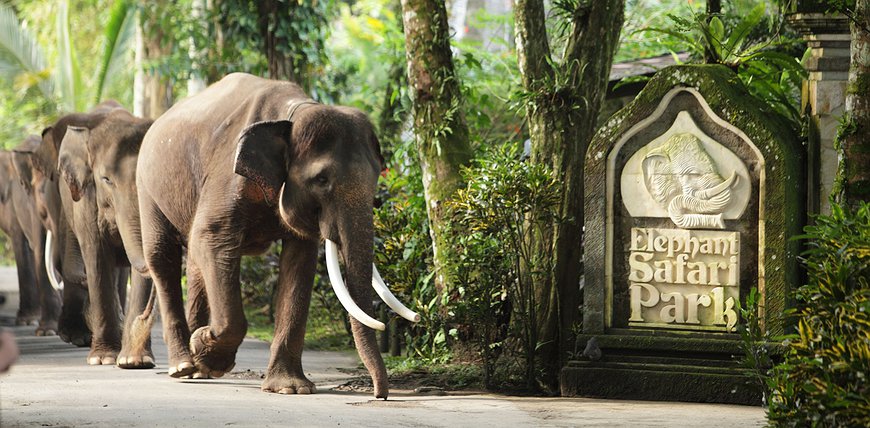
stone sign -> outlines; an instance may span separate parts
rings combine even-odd
[[[762,298],[759,314],[767,331],[777,334],[788,328],[780,315],[787,306],[787,291],[801,282],[796,260],[798,243],[790,238],[800,233],[806,211],[803,150],[793,129],[761,102],[752,98],[731,71],[719,66],[674,66],[659,72],[633,102],[612,117],[589,144],[585,169],[585,203],[583,331],[579,345],[594,337],[605,355],[599,362],[575,361],[563,370],[562,388],[565,395],[582,394],[593,384],[597,394],[616,397],[734,402],[750,402],[758,396],[746,388],[732,356],[739,352],[737,327],[741,322],[739,308],[754,287]],[[637,388],[618,383],[635,384],[645,376],[652,384],[666,378],[668,387]],[[701,392],[675,385],[700,378],[708,385]],[[601,394],[600,382],[608,383],[610,394]]]

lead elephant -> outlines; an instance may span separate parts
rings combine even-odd
[[[122,342],[121,311],[130,270],[125,244],[139,241],[139,218],[134,176],[138,149],[151,121],[134,117],[115,103],[107,103],[100,106],[89,113],[66,115],[44,132],[43,139],[48,146],[34,157],[34,163],[42,166],[41,170],[54,181],[56,195],[46,203],[53,206],[59,256],[55,260],[59,265],[65,284],[65,293],[86,291],[84,297],[75,297],[70,313],[87,302],[87,330],[93,335],[89,341],[91,349],[87,360],[89,364],[116,364],[124,368],[149,368],[154,366],[149,337],[131,336],[135,329],[125,329]],[[132,274],[132,289],[127,307],[127,325],[134,323],[143,311],[151,291],[151,282],[140,272],[145,269],[141,266]],[[82,335],[81,325],[70,333]],[[49,165],[58,165],[56,170],[49,169]],[[66,319],[76,321],[75,316],[71,315]],[[61,203],[56,207],[55,196]],[[65,298],[64,311],[68,309]]]
[[[336,291],[352,313],[352,332],[360,357],[372,376],[376,397],[388,397],[386,371],[372,330],[356,319],[383,328],[366,314],[372,314],[373,204],[377,180],[383,161],[372,125],[363,113],[353,108],[325,106],[314,102],[294,83],[272,81],[244,74],[231,74],[196,96],[180,102],[155,121],[144,140],[139,158],[137,178],[142,224],[143,256],[157,287],[165,338],[169,351],[169,374],[177,378],[191,375],[220,376],[233,368],[236,351],[247,331],[240,294],[240,256],[263,252],[275,240],[282,240],[279,277],[276,290],[275,333],[269,365],[262,390],[283,393],[313,393],[315,386],[305,376],[300,362],[320,239],[339,246],[349,275],[349,294],[340,288]],[[180,282],[183,245],[187,247],[188,297],[192,311],[185,322]],[[333,251],[329,264],[338,264]],[[394,301],[387,290],[386,300]]]

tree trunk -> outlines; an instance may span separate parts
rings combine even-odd
[[[624,0],[604,0],[582,3],[572,14],[571,30],[564,54],[559,60],[552,60],[546,30],[544,9],[542,0],[517,0],[515,11],[516,36],[519,65],[525,91],[531,95],[526,106],[532,146],[531,162],[547,165],[562,184],[561,216],[567,220],[547,229],[551,232],[533,236],[538,254],[555,254],[553,274],[537,277],[535,282],[537,307],[538,351],[538,365],[543,374],[542,383],[554,391],[557,387],[558,371],[573,346],[569,333],[574,328],[579,316],[582,250],[581,241],[583,221],[583,170],[586,148],[594,133],[596,120],[606,91],[610,71],[624,17]]]
[[[445,3],[437,0],[402,0],[404,33],[406,38],[407,72],[411,93],[416,141],[422,169],[426,203],[434,249],[435,287],[440,291],[451,285],[447,267],[449,262],[448,244],[445,240],[443,203],[461,186],[460,168],[469,164],[472,155],[459,85],[455,75],[449,36]]]
[[[851,26],[851,64],[845,105],[848,126],[843,127],[839,140],[840,165],[835,193],[840,202],[854,207],[860,201],[870,201],[870,0],[857,0]]]
[[[165,41],[170,39],[164,36],[162,27],[153,19],[159,14],[149,14],[143,17],[140,12],[140,20],[136,30],[136,42],[135,63],[136,71],[134,79],[134,112],[136,116],[156,119],[166,111],[173,104],[172,87],[168,76],[162,76],[154,71],[148,71],[144,69],[146,63],[162,58],[171,52],[171,46],[166,46]],[[157,4],[150,7],[162,7]]]
[[[258,2],[259,12],[259,24],[264,43],[263,50],[267,57],[269,76],[273,79],[297,81],[299,76],[295,73],[296,69],[291,58],[287,57],[278,47],[281,39],[274,31],[276,21],[283,15],[292,16],[292,9],[295,2],[288,2],[287,7],[280,7],[278,0],[266,0]]]

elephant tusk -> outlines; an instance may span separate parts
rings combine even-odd
[[[63,289],[64,284],[62,280],[58,281],[51,253],[52,237],[51,231],[47,231],[44,252],[44,261],[46,273],[53,288],[60,290]]]
[[[338,250],[335,243],[327,239],[325,242],[325,248],[327,269],[330,280],[337,297],[348,313],[364,325],[376,330],[385,330],[385,325],[367,314],[356,304],[350,295],[341,275],[338,259]]]
[[[421,319],[420,315],[403,305],[388,288],[385,283],[376,267],[373,264],[373,272],[372,285],[379,297],[394,311],[400,316],[411,322],[419,322]]]
[[[709,199],[719,194],[732,187],[735,183],[737,178],[736,172],[735,170],[730,177],[721,183],[713,187],[706,189],[702,191],[698,192],[696,196],[701,199]]]

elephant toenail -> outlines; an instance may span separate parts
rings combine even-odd
[[[92,357],[88,358],[88,364],[91,365],[100,365],[101,363],[101,358],[99,357]]]

